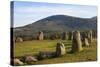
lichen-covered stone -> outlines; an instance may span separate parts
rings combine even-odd
[[[65,47],[63,43],[59,42],[58,44],[57,42],[56,51],[56,56],[64,56],[62,55],[66,54],[66,52]]]
[[[80,32],[79,31],[75,31],[74,33],[73,31],[73,35],[72,46],[72,52],[79,52],[83,50],[82,45],[80,34]]]

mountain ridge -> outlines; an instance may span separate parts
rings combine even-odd
[[[39,31],[45,31],[43,32],[50,31],[65,31],[80,30],[95,29],[97,28],[97,16],[90,18],[82,18],[70,16],[64,15],[53,15],[42,19],[30,24],[20,27],[14,28],[14,32],[19,31],[20,31],[20,33],[24,34],[25,33],[30,34],[28,33],[32,34]]]

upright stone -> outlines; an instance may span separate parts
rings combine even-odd
[[[44,39],[44,35],[42,31],[39,31],[38,38],[38,40],[43,40]]]
[[[89,46],[89,43],[87,38],[84,38],[84,42],[83,46]]]
[[[82,32],[81,38],[83,46],[89,46],[89,42],[88,39],[87,34],[84,30],[84,32]]]
[[[73,32],[74,31],[68,33],[68,40],[72,40],[73,38]]]
[[[57,42],[56,51],[56,56],[63,56],[66,52],[65,47],[63,43],[59,42],[58,44]]]
[[[87,38],[88,36],[89,43],[92,43],[92,32],[91,29],[88,33]]]
[[[64,40],[68,39],[67,32],[63,32],[62,36],[62,40]]]
[[[72,52],[79,52],[83,50],[82,45],[80,34],[80,32],[79,31],[75,31],[74,33],[73,31],[73,35],[72,46]]]

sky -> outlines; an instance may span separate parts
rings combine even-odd
[[[13,15],[15,16],[13,16],[14,22],[14,27],[17,27],[26,25],[34,22],[47,17],[49,16],[56,15],[65,15],[77,17],[86,18],[90,18],[96,16],[97,16],[97,7],[95,6],[79,5],[65,4],[50,3],[36,2],[32,2],[18,1],[14,1],[14,5],[12,6],[14,6],[13,11],[14,11]]]

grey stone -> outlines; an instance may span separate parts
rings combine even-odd
[[[84,46],[89,46],[89,43],[87,38],[85,38],[84,41]]]
[[[44,35],[42,31],[39,31],[38,38],[38,40],[43,40],[44,39]]]
[[[80,32],[79,31],[75,31],[74,33],[73,31],[73,35],[72,46],[72,52],[79,52],[83,50],[82,45],[80,34]]]
[[[87,35],[89,43],[92,43],[92,30],[88,31],[88,37]]]
[[[67,32],[63,32],[62,36],[62,40],[64,40],[68,39],[68,37]]]
[[[23,42],[23,38],[19,37],[17,37],[16,40],[16,42]]]
[[[57,42],[56,51],[56,56],[62,56],[66,54],[66,52],[65,47],[63,43],[59,42],[58,44]]]
[[[39,61],[35,58],[37,57],[32,56],[28,55],[30,56],[25,56],[25,62],[34,62]]]
[[[16,58],[14,59],[13,60],[14,65],[22,65],[25,64],[21,61],[19,61],[21,60]]]

